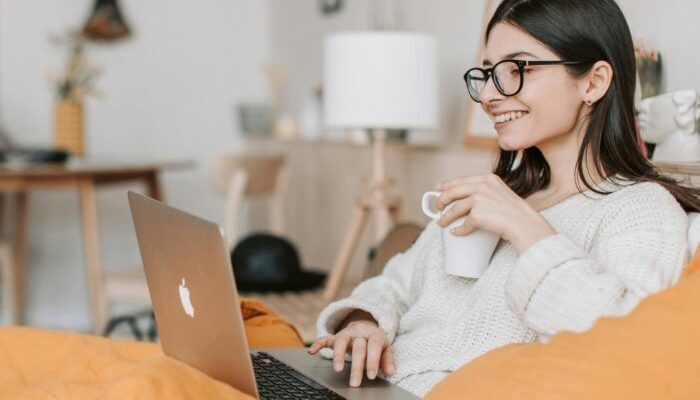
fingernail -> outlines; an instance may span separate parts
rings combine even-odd
[[[356,377],[352,377],[351,380],[350,385],[355,387],[359,386],[360,383],[358,378]]]
[[[376,376],[376,371],[372,370],[368,370],[367,373],[368,378],[374,380]]]
[[[334,369],[336,372],[340,372],[342,369],[342,363],[335,363],[334,365]]]

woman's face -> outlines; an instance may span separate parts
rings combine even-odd
[[[541,148],[556,143],[569,143],[576,138],[575,132],[581,118],[584,105],[577,79],[573,78],[562,65],[526,66],[521,91],[514,96],[507,97],[498,92],[491,78],[487,83],[481,95],[483,109],[491,119],[498,134],[499,148],[506,150],[519,150],[534,146]],[[491,31],[485,50],[484,68],[488,68],[505,59],[528,60],[560,60],[559,56],[528,34],[512,25],[505,23],[498,23]]]

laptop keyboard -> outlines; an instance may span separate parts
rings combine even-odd
[[[258,352],[251,354],[253,362],[254,371],[261,399],[309,399],[313,400],[320,399],[343,399],[345,398],[321,385],[268,354],[264,352]]]

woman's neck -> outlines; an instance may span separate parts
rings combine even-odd
[[[581,135],[570,134],[561,136],[558,140],[536,146],[542,153],[549,166],[550,172],[550,180],[549,184],[545,190],[551,195],[564,194],[572,194],[582,190],[586,190],[585,186],[581,186],[583,182],[577,178],[578,173],[576,167],[579,151],[581,144]],[[595,162],[591,153],[587,152],[583,162],[583,172],[587,181],[594,184],[605,179],[597,173],[595,167]],[[579,182],[580,190],[576,183]]]

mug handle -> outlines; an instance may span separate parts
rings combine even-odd
[[[439,197],[441,194],[441,192],[433,191],[429,191],[424,193],[422,199],[421,207],[423,212],[429,217],[433,219],[438,219],[441,217],[440,213],[432,210],[430,206],[430,201],[432,197]]]

